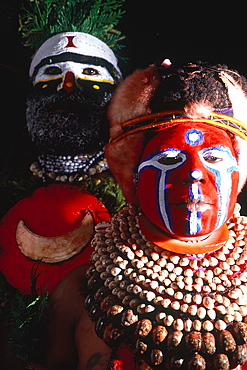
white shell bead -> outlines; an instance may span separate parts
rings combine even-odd
[[[242,294],[241,290],[239,288],[235,288],[237,289],[234,289],[228,292],[228,297],[234,299],[235,299],[239,298]]]
[[[197,316],[201,319],[205,318],[207,312],[205,308],[203,307],[199,307],[197,311]]]
[[[216,313],[214,309],[209,309],[208,311],[207,309],[207,314],[210,319],[213,320],[216,318]]]
[[[218,319],[215,323],[215,327],[216,329],[221,331],[226,329],[227,326],[225,321]]]
[[[174,294],[174,298],[180,300],[184,299],[183,298],[183,293],[181,292],[177,292]]]
[[[210,297],[206,297],[208,296],[204,297],[202,302],[205,308],[209,309],[213,309],[214,307],[214,300]]]
[[[179,265],[183,267],[186,266],[190,265],[189,264],[189,260],[186,258],[181,258],[179,262]]]
[[[184,313],[186,313],[188,310],[189,305],[187,304],[183,304],[180,306],[180,310]]]
[[[179,319],[175,319],[173,323],[173,328],[176,330],[180,330],[181,332],[184,328],[184,323],[182,319],[178,318]]]
[[[193,316],[195,316],[197,313],[197,305],[190,305],[188,308],[188,313]]]
[[[194,320],[192,325],[194,330],[199,331],[201,330],[202,324],[200,320],[196,319],[197,320]]]
[[[194,303],[195,302],[197,305],[201,304],[202,300],[202,296],[198,294],[194,295],[192,299]]]
[[[170,260],[174,265],[178,264],[178,263],[180,259],[180,257],[176,255],[172,255],[170,256]]]
[[[209,266],[213,267],[218,265],[219,262],[217,258],[213,257],[209,257],[208,262],[209,262]]]
[[[166,298],[161,301],[161,305],[165,308],[168,308],[170,306],[171,302],[172,301],[168,298]]]
[[[230,323],[234,320],[234,316],[229,314],[228,314],[224,316],[224,320],[226,323]]]
[[[209,331],[209,332],[213,330],[214,328],[213,323],[211,321],[207,320],[203,322],[202,325],[202,326],[205,331]]]
[[[186,319],[184,322],[184,330],[188,332],[190,332],[192,327],[192,323],[191,319]]]
[[[171,308],[175,310],[176,311],[180,309],[180,303],[178,301],[175,301],[171,302]]]
[[[166,313],[164,312],[159,312],[156,316],[156,320],[161,323],[162,321],[163,323],[163,321],[166,317]]]
[[[146,312],[144,313],[149,313],[154,311],[155,309],[155,307],[151,305],[147,305],[144,310]]]
[[[171,315],[167,315],[167,316],[164,320],[164,324],[168,326],[171,326],[173,324],[174,320],[173,316]]]
[[[241,322],[243,318],[240,312],[235,312],[234,315],[234,319],[239,322]]]

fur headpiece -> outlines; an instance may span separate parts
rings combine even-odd
[[[233,142],[240,169],[239,192],[246,181],[247,171],[245,163],[247,156],[247,80],[224,65],[211,66],[203,64],[190,64],[178,69],[171,67],[166,63],[161,67],[151,66],[146,69],[136,71],[122,82],[114,94],[108,113],[111,141],[106,147],[106,156],[111,169],[121,186],[124,194],[130,202],[138,203],[134,193],[134,181],[135,167],[138,163],[148,134],[154,130],[167,128],[173,125],[183,124],[184,119],[201,120],[208,124],[219,127],[235,135],[230,134],[233,138]]]

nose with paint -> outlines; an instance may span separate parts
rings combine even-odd
[[[69,71],[68,70],[65,74],[63,82],[61,88],[62,89],[66,90],[69,93],[73,92],[78,86],[77,85],[75,76],[73,72]]]
[[[180,168],[180,181],[182,184],[201,183],[205,182],[205,172],[204,174],[202,163],[197,154],[195,156],[194,152],[192,156],[190,153],[187,153],[187,158]]]

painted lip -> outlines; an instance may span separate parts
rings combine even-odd
[[[208,209],[211,208],[212,204],[211,202],[197,199],[187,199],[189,200],[182,201],[178,203],[172,203],[172,205],[177,207],[178,208],[186,208],[191,212],[203,212]]]

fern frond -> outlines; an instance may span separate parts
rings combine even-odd
[[[88,33],[102,40],[110,47],[114,50],[122,47],[117,44],[125,38],[121,33],[114,28],[118,23],[124,12],[121,8],[125,0],[46,0],[26,0],[22,8],[20,18],[20,28],[23,38],[27,40],[25,46],[32,46],[37,49],[45,40],[55,34],[62,32],[74,31]]]

